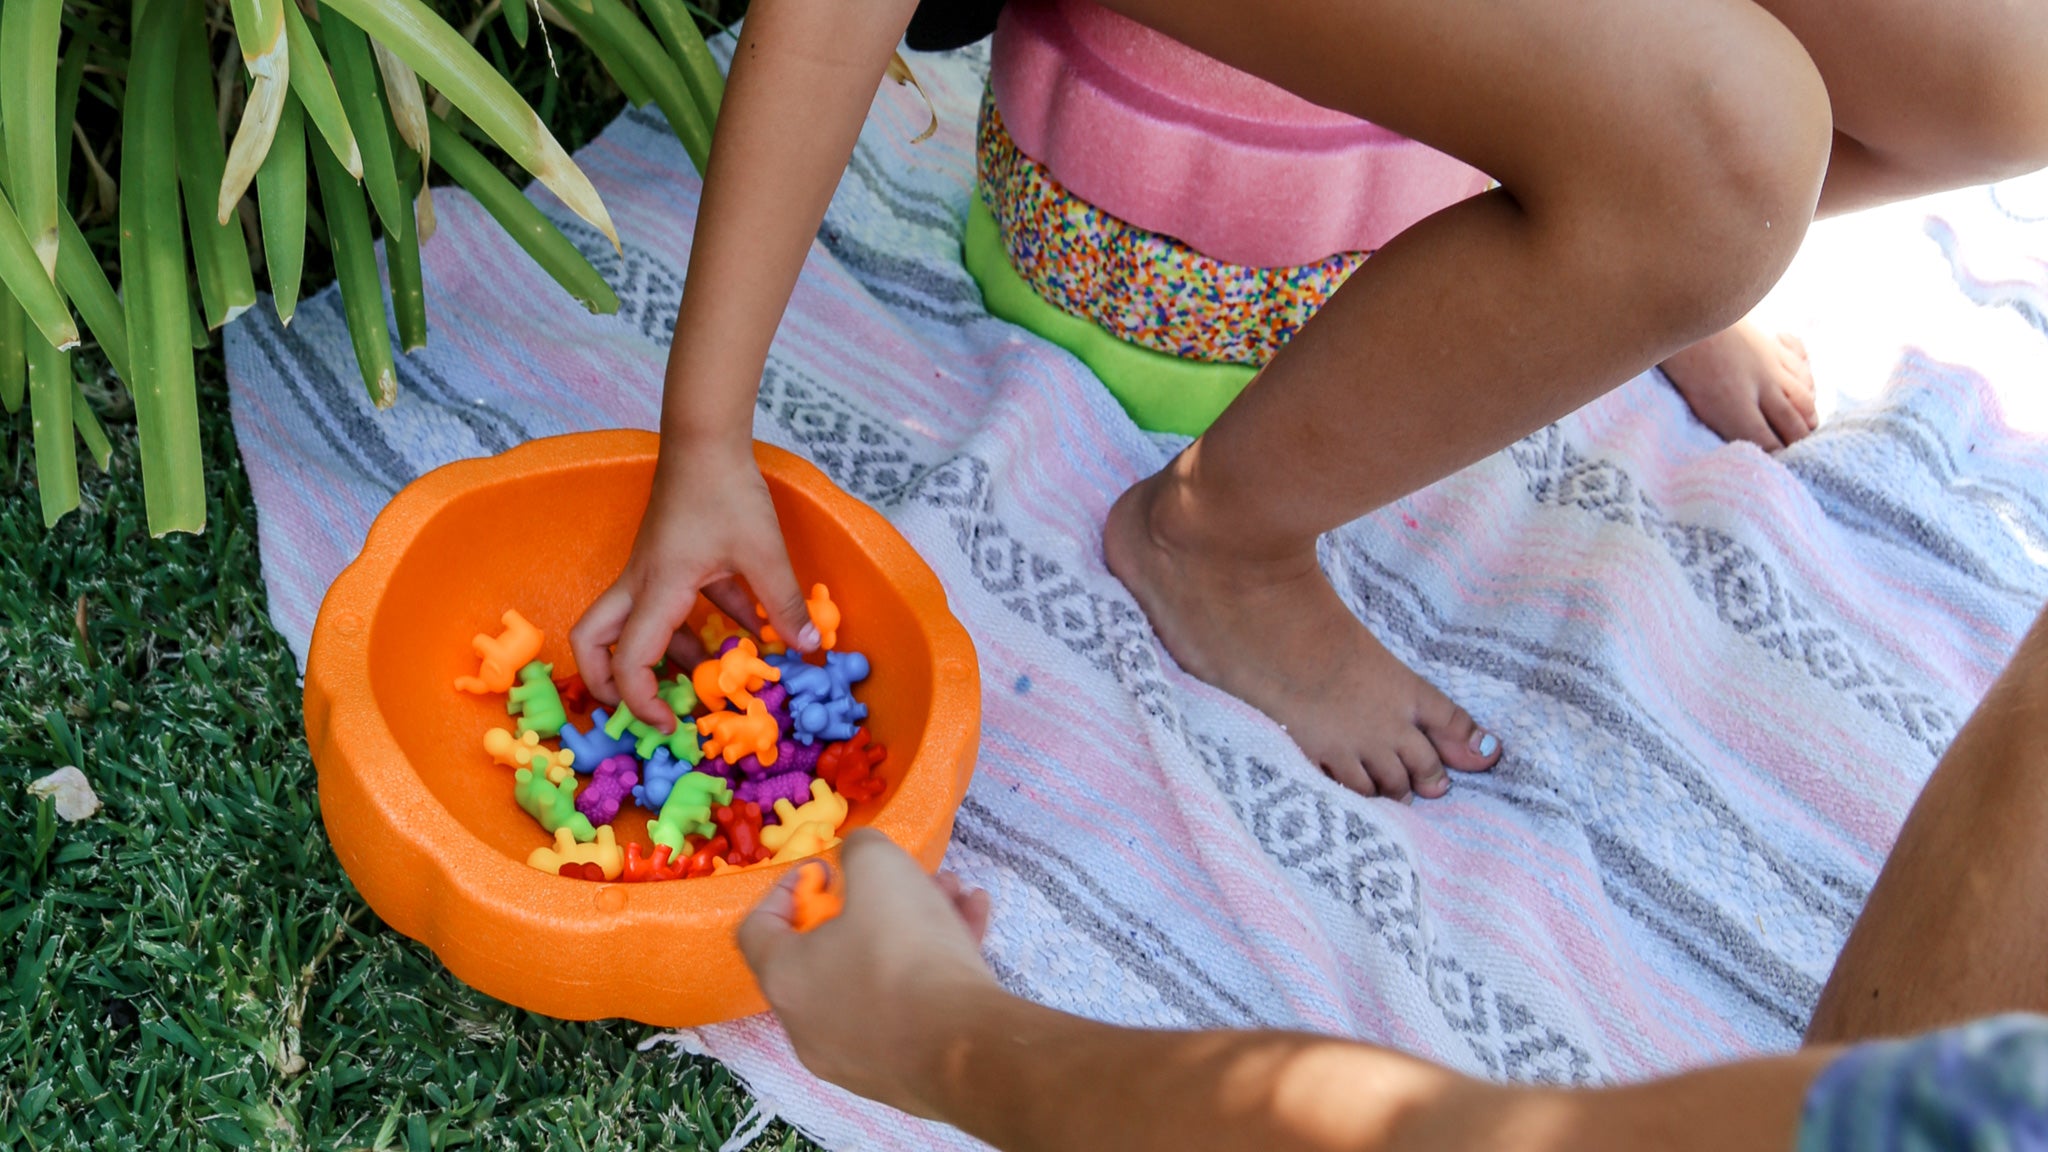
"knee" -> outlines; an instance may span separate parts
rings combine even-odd
[[[1621,195],[1607,194],[1600,227],[1624,239],[1616,272],[1630,277],[1650,323],[1670,338],[1688,341],[1719,330],[1743,316],[1772,287],[1796,252],[1813,217],[1834,136],[1829,100],[1818,70],[1796,40],[1774,21],[1731,31],[1727,41],[1701,45],[1682,62],[1659,71],[1655,91],[1630,114],[1622,168],[1609,174]]]

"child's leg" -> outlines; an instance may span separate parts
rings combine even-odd
[[[1830,95],[1836,126],[1833,154],[1821,201],[1821,215],[1839,214],[1914,196],[2021,175],[2048,164],[2048,7],[1988,0],[1933,4],[1910,0],[1759,0],[1797,36],[1817,65]],[[1812,380],[1803,349],[1743,322],[1664,361],[1665,372],[1707,424],[1729,438],[1749,439],[1770,448],[1802,437],[1813,424]]]
[[[1814,212],[1831,134],[1826,92],[1806,53],[1775,18],[1744,0],[1327,0],[1283,7],[1232,0],[1109,0],[1112,6],[1228,63],[1442,149],[1494,175],[1505,187],[1450,208],[1411,228],[1369,260],[1196,445],[1117,503],[1105,532],[1105,553],[1184,668],[1264,709],[1331,775],[1360,791],[1437,796],[1448,786],[1442,765],[1473,771],[1493,764],[1499,748],[1464,712],[1396,661],[1347,610],[1316,565],[1316,537],[1467,465],[1567,413],[1744,313],[1784,269]]]

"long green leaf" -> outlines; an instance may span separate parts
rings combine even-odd
[[[397,238],[387,232],[385,239],[385,257],[392,297],[392,306],[402,350],[408,353],[426,345],[428,336],[425,313],[423,275],[420,248],[422,241],[418,228],[412,228]],[[421,157],[407,145],[399,144],[397,159],[403,197],[407,204],[413,203],[422,190],[425,171]]]
[[[313,142],[311,146],[344,311],[361,375],[375,407],[387,408],[396,400],[396,377],[385,313],[382,282],[378,274],[368,212],[360,186],[350,179],[324,140]]]
[[[297,4],[293,2],[283,4],[290,67],[289,88],[298,98],[306,115],[353,178],[361,179],[363,174],[360,150],[325,60]]]
[[[0,405],[9,415],[18,412],[25,396],[26,376],[26,352],[25,339],[28,329],[25,315],[10,293],[0,287]]]
[[[123,306],[105,272],[68,210],[59,204],[59,217],[61,239],[57,272],[60,286],[96,340],[117,376],[126,383],[130,380],[129,340]]]
[[[391,133],[370,42],[361,29],[331,7],[322,4],[322,36],[337,89],[360,147],[364,186],[387,235],[404,235],[413,229],[409,212],[404,206],[395,168]]]
[[[243,115],[229,150],[216,205],[216,219],[225,224],[269,151],[281,119],[283,104],[289,94],[290,58],[283,10],[284,0],[234,0],[230,3],[239,44],[250,81]]]
[[[29,391],[38,487],[45,526],[53,527],[64,515],[78,507],[80,499],[72,399],[77,386],[72,377],[69,354],[37,336],[30,336],[27,350]]]
[[[128,381],[135,401],[148,523],[152,534],[203,530],[206,514],[192,352],[175,126],[182,0],[138,0],[123,111],[120,202],[122,283],[133,371]]]
[[[469,192],[543,269],[594,314],[612,314],[619,309],[618,297],[591,263],[532,202],[451,126],[436,116],[430,123],[436,163]]]
[[[526,46],[529,30],[529,16],[528,5],[532,0],[508,0],[501,5],[501,12],[506,25],[516,44],[522,49]]]
[[[640,0],[640,10],[654,28],[677,66],[696,101],[702,121],[707,126],[714,126],[722,103],[725,81],[714,57],[683,0]]]
[[[91,38],[86,35],[73,35],[58,68],[56,86],[56,105],[54,123],[57,147],[56,168],[58,202],[60,206],[68,202],[72,166],[70,151],[73,125],[86,66],[90,61]],[[59,248],[66,242],[60,234]]]
[[[8,198],[0,192],[0,280],[14,296],[38,331],[56,347],[67,349],[78,343],[76,327],[54,282],[41,263]]]
[[[108,470],[112,454],[112,445],[80,388],[74,379],[73,387],[72,410],[74,425],[81,441],[85,444],[97,468],[103,473]]]
[[[577,30],[577,35],[598,60],[605,73],[616,83],[632,107],[644,107],[654,102],[654,91],[632,62],[609,41],[589,35],[582,28],[592,19],[587,9],[574,10],[566,0],[563,4],[554,7],[554,12],[558,18]]]
[[[616,231],[593,185],[505,78],[488,63],[456,31],[419,0],[330,0],[330,5],[397,54],[514,159],[556,194],[570,209],[618,244]]]
[[[20,220],[46,276],[53,282],[59,238],[56,215],[58,201],[56,125],[57,77],[63,0],[8,0],[0,9],[0,120],[5,120],[7,185],[12,191]]]
[[[288,325],[294,313],[303,270],[307,224],[307,199],[306,136],[303,109],[295,95],[288,95],[276,134],[256,178],[266,270],[279,320]]]
[[[665,54],[658,40],[620,0],[592,0],[588,14],[564,5],[558,12],[592,48],[603,46],[629,64],[649,91],[700,173],[706,169],[710,147],[710,135],[697,104],[676,65]]]
[[[187,0],[188,19],[182,27],[176,98],[178,166],[207,328],[213,331],[232,321],[255,303],[255,287],[245,239],[238,225],[223,223],[212,211],[221,186],[226,153],[220,137],[201,0]]]

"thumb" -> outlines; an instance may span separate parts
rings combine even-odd
[[[806,603],[783,548],[777,547],[772,554],[743,574],[762,605],[769,624],[789,646],[804,654],[816,651],[821,645],[821,635],[810,619]]]
[[[758,984],[767,988],[767,974],[777,958],[797,935],[792,924],[794,909],[793,889],[797,876],[803,869],[797,868],[784,875],[738,927],[737,943]]]

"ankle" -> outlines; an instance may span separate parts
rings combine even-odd
[[[1259,518],[1237,507],[1239,500],[1205,492],[1183,457],[1132,489],[1136,502],[1136,524],[1151,548],[1176,557],[1216,568],[1234,570],[1260,583],[1293,577],[1317,568],[1315,539],[1297,540],[1254,528]]]

